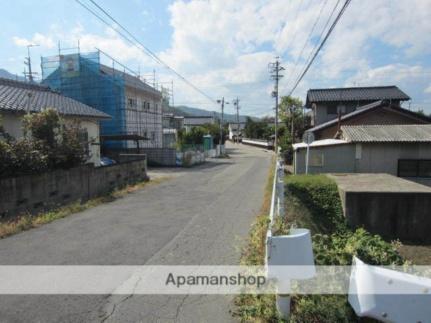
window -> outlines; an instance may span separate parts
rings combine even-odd
[[[333,105],[328,105],[327,108],[327,114],[329,115],[333,114],[331,115],[336,115],[337,113],[337,106]]]
[[[154,131],[152,131],[151,134],[151,139],[154,143],[156,136],[156,135]]]
[[[346,114],[347,110],[346,106],[342,104],[337,105],[333,104],[327,106],[327,114],[330,115],[338,115],[339,112],[341,115]]]
[[[431,177],[431,160],[422,160],[410,159],[408,160],[398,160],[398,176],[401,177]]]
[[[128,98],[128,106],[134,108],[132,107],[137,107],[137,99],[133,98]]]
[[[83,147],[85,155],[88,157],[90,152],[89,145],[89,138],[87,129],[80,128],[78,132],[78,139],[81,146]]]

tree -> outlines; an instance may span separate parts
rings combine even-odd
[[[76,166],[85,162],[87,156],[86,147],[89,142],[82,142],[80,136],[83,132],[78,123],[70,123],[67,125],[55,109],[48,108],[38,113],[29,114],[24,117],[23,128],[26,140],[31,140],[33,144],[42,155],[46,156],[49,169],[62,168],[70,168]]]
[[[274,133],[273,128],[273,127],[269,125],[270,120],[267,118],[263,118],[263,119],[259,121],[255,121],[249,117],[247,117],[246,122],[244,129],[245,137],[255,139],[269,139],[270,136]]]
[[[310,128],[310,117],[303,112],[303,102],[298,98],[287,96],[283,96],[281,100],[279,108],[280,110],[280,116],[282,123],[278,132],[279,144],[283,155],[286,162],[289,163],[292,161],[293,153],[293,149],[292,144],[301,141],[303,135],[306,129]]]
[[[300,141],[306,129],[310,128],[310,122],[311,120],[309,116],[304,114],[303,109],[303,103],[301,99],[288,96],[283,96],[279,107],[280,109],[280,116],[283,123],[286,127],[290,137],[293,143]]]

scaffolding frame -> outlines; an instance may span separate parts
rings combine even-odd
[[[104,146],[110,148],[135,148],[139,146],[143,148],[161,148],[163,139],[162,128],[162,93],[143,81],[138,74],[108,54],[97,48],[95,52],[82,53],[79,47],[62,49],[59,44],[58,55],[45,57],[41,57],[42,83],[47,85],[65,95],[102,111],[110,115],[113,119],[101,121],[101,136],[137,136],[150,139],[139,143],[127,141],[105,141]]]

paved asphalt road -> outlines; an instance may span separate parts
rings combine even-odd
[[[244,242],[252,222],[261,206],[272,153],[257,148],[231,144],[229,151],[231,158],[214,160],[192,169],[158,169],[149,173],[156,177],[168,173],[172,177],[158,184],[152,185],[111,203],[105,204],[11,237],[0,240],[0,265],[154,265],[214,265],[234,265],[239,263],[239,249]],[[144,296],[140,295],[128,296],[103,295],[99,296],[61,295],[41,296],[30,295],[26,296],[0,296],[0,322],[223,322],[234,321],[228,310],[232,307],[231,296]]]

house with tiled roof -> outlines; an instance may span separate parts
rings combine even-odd
[[[61,95],[48,87],[34,83],[30,83],[0,78],[0,112],[3,132],[17,139],[23,137],[22,122],[23,118],[26,113],[31,113],[40,112],[45,109],[52,108],[58,111],[67,122],[71,122],[78,123],[83,132],[83,139],[88,146],[88,161],[96,165],[100,165],[100,155],[99,124],[101,120],[109,120],[111,117],[107,114],[75,100]]]
[[[312,142],[309,147],[308,173],[385,173],[401,177],[405,177],[431,186],[431,124],[409,124],[389,125],[341,125],[337,138],[331,139],[322,139]],[[303,143],[293,144],[294,154],[294,170],[296,174],[306,173],[306,163],[307,145]]]
[[[357,110],[363,106],[378,101],[384,100],[388,102],[393,106],[399,106],[402,101],[410,100],[410,97],[396,86],[375,86],[371,87],[356,87],[340,88],[312,89],[308,90],[305,104],[306,108],[310,109],[312,117],[311,122],[313,127],[335,119],[340,115],[344,115],[349,114]]]
[[[357,108],[352,112],[345,114],[341,114],[336,118],[325,122],[306,130],[313,133],[316,140],[325,139],[332,139],[337,137],[341,126],[348,125],[389,125],[418,124],[431,124],[431,118],[425,115],[417,113],[401,107],[398,102],[392,102],[388,100],[380,100]]]

